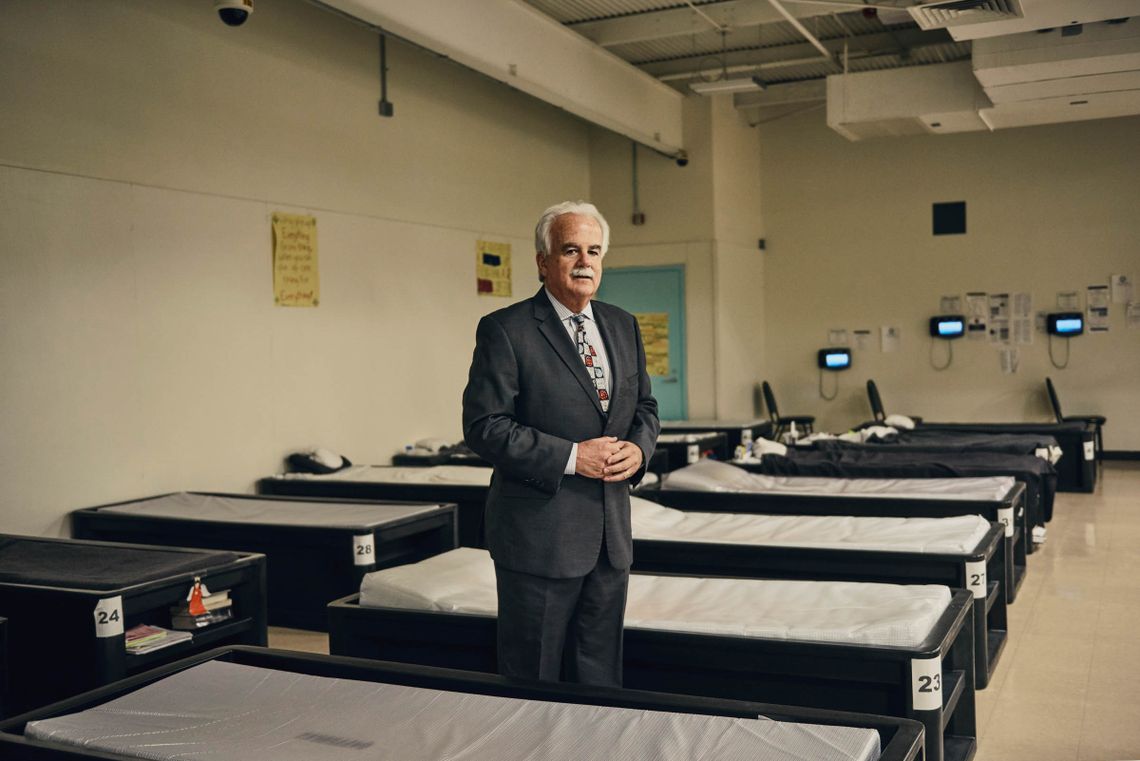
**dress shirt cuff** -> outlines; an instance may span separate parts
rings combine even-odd
[[[563,475],[571,476],[576,474],[576,461],[578,445],[577,443],[572,443],[569,458],[564,468]]]

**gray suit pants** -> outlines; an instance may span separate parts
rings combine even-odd
[[[622,636],[629,570],[616,568],[609,562],[604,539],[595,568],[586,577],[548,578],[513,571],[496,564],[498,603],[497,653],[500,673],[509,677],[613,686],[622,685]]]

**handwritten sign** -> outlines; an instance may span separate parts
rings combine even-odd
[[[669,375],[669,313],[638,313],[634,315],[638,323],[642,336],[646,358],[646,368],[649,375],[659,377]]]
[[[319,277],[316,220],[313,216],[288,214],[276,212],[272,216],[273,240],[273,279],[275,305],[282,306],[315,307],[319,305]]]
[[[476,250],[476,282],[477,294],[511,298],[511,245],[507,243],[500,243],[485,241],[477,241]]]

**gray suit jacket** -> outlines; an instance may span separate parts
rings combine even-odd
[[[610,365],[612,390],[608,414],[603,413],[593,384],[570,336],[542,288],[534,297],[484,316],[478,325],[475,350],[463,399],[463,425],[466,444],[495,467],[486,510],[486,539],[495,562],[512,570],[550,578],[584,576],[595,566],[604,531],[610,561],[616,568],[628,568],[632,559],[629,496],[630,485],[639,482],[652,455],[660,426],[650,384],[640,332],[634,316],[614,306],[593,300],[593,311]],[[563,474],[573,443],[608,435],[636,443],[645,455],[642,467],[630,481],[613,483]]]

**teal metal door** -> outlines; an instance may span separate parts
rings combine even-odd
[[[646,347],[647,365],[652,381],[653,392],[658,402],[660,418],[667,420],[678,420],[687,418],[687,400],[685,372],[685,326],[684,267],[680,265],[652,267],[604,268],[598,295],[599,300],[616,305],[637,316]]]

